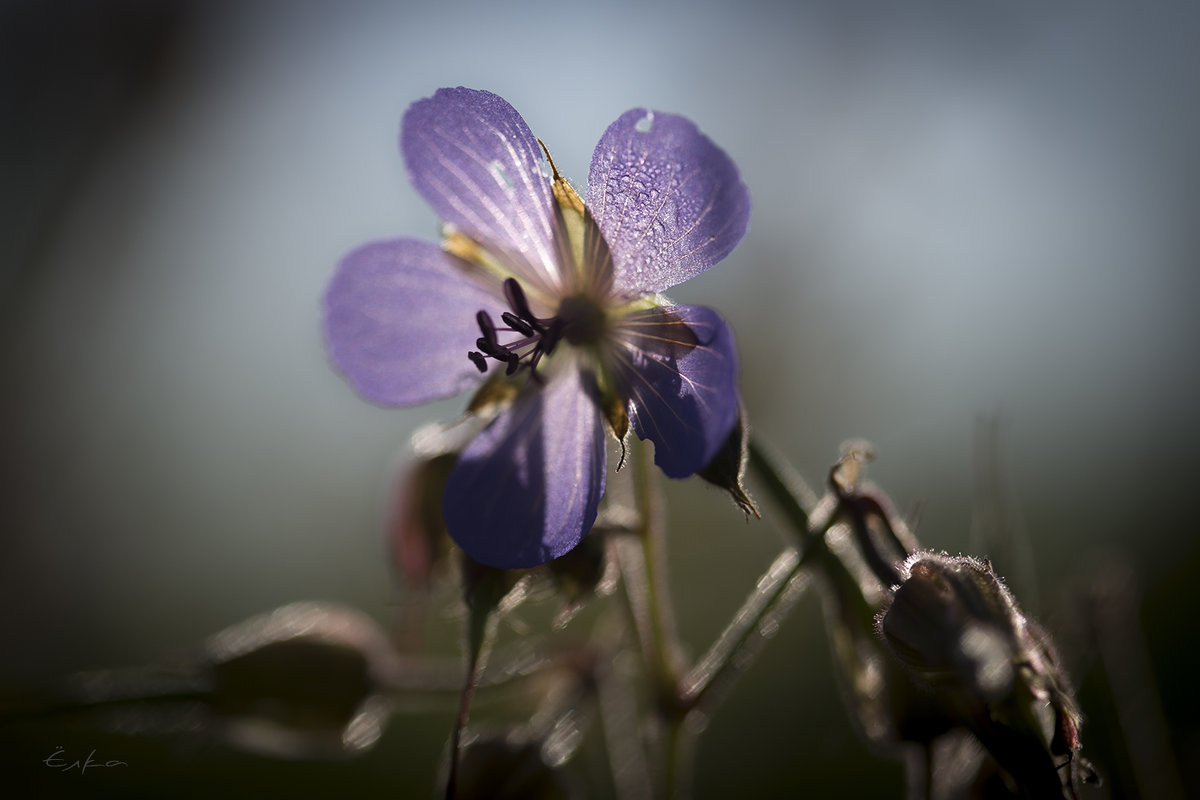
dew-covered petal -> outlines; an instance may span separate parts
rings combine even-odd
[[[607,129],[597,146],[591,163],[586,201],[613,252],[617,289],[633,292],[660,292],[701,273],[725,257],[739,243],[747,228],[750,206],[749,196],[731,159],[684,117],[636,108],[624,114]]]
[[[635,312],[622,319],[617,329],[621,344],[619,360],[614,368],[619,385],[629,399],[629,419],[637,436],[655,442],[655,463],[671,478],[684,478],[706,467],[726,440],[737,419],[739,409],[738,360],[732,331],[716,312],[706,307],[676,305]]]
[[[572,368],[558,374],[541,390],[529,392],[495,420],[464,449],[445,489],[443,510],[450,535],[474,560],[499,568],[529,568],[561,556],[575,547],[593,525],[605,484],[605,435],[599,414],[580,372]]]
[[[506,265],[520,277],[545,290],[558,285],[554,238],[554,211],[550,180],[543,168],[544,154],[524,120],[508,102],[490,92],[460,88],[438,90],[435,95],[412,104],[403,117],[400,145],[414,187],[446,221],[508,261]]]
[[[466,265],[431,243],[412,239],[401,239],[367,244],[351,252],[341,261],[323,299],[325,343],[332,362],[362,396],[382,405],[413,405],[455,394],[479,382],[480,373],[467,356],[480,332],[475,317],[478,310],[494,307],[501,301],[467,275]]]

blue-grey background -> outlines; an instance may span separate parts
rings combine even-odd
[[[749,235],[723,264],[672,293],[675,299],[719,307],[739,335],[745,400],[754,430],[817,482],[847,437],[868,437],[880,456],[871,473],[905,512],[920,507],[920,536],[929,546],[969,552],[977,470],[974,443],[980,418],[1002,418],[1003,472],[1017,531],[1028,535],[1034,566],[998,564],[1059,637],[1092,705],[1084,735],[1116,795],[1134,796],[1137,780],[1098,650],[1082,632],[1080,596],[1122,564],[1135,576],[1143,626],[1120,649],[1148,655],[1154,684],[1136,683],[1138,714],[1169,733],[1178,764],[1200,757],[1194,670],[1191,578],[1200,564],[1196,517],[1200,224],[1200,10],[1194,4],[767,2],[120,3],[6,3],[1,11],[0,412],[3,416],[0,617],[5,688],[73,670],[144,663],[180,651],[241,618],[301,598],[345,602],[387,621],[396,597],[380,536],[391,466],[415,425],[458,413],[459,400],[412,411],[368,407],[328,367],[321,347],[318,300],[339,256],[366,239],[436,233],[436,219],[407,183],[395,140],[405,106],[443,86],[487,88],[511,101],[581,189],[597,137],[623,110],[640,105],[688,115],[735,159],[754,200]],[[806,598],[712,721],[700,744],[696,796],[901,792],[900,772],[864,751],[840,713],[816,596]],[[672,487],[672,579],[680,626],[693,654],[703,651],[779,546],[770,523],[746,524],[718,493],[692,482]],[[377,752],[343,771],[427,797],[452,711],[394,722]],[[321,793],[322,771],[280,763],[271,779]],[[0,764],[60,745],[20,734]],[[189,757],[171,748],[154,754],[180,770]]]

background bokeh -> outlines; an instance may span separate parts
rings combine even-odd
[[[325,363],[318,301],[340,255],[369,238],[436,235],[436,219],[407,183],[395,140],[405,106],[443,86],[487,88],[510,100],[580,186],[596,139],[621,112],[638,105],[687,114],[736,160],[754,201],[749,235],[724,264],[673,292],[675,300],[718,306],[739,335],[746,405],[755,431],[817,483],[847,437],[867,437],[879,452],[872,474],[903,510],[920,509],[919,535],[928,546],[977,553],[980,503],[997,490],[979,464],[981,420],[997,420],[1008,529],[1033,555],[996,565],[1060,639],[1089,714],[1083,738],[1116,797],[1140,792],[1129,726],[1148,725],[1170,742],[1175,765],[1200,762],[1193,579],[1200,564],[1196,517],[1200,230],[1200,10],[1195,4],[767,2],[379,2],[19,2],[0,6],[0,393],[3,556],[0,560],[0,686],[7,690],[81,669],[139,664],[186,652],[216,630],[284,603],[309,598],[349,603],[386,622],[397,599],[380,535],[392,466],[415,425],[458,413],[459,400],[419,410],[384,410],[362,403]],[[700,739],[696,796],[901,794],[901,770],[865,752],[840,711],[816,596],[805,598]],[[174,770],[199,797],[237,785],[243,768],[300,796],[324,796],[337,785],[427,797],[452,715],[452,708],[394,720],[376,751],[350,764],[257,766],[205,746],[175,742],[148,750],[120,776],[87,774],[55,791],[153,797]],[[671,487],[672,580],[682,635],[696,653],[708,645],[780,545],[770,522],[747,524],[719,493],[691,481]],[[1141,623],[1099,633],[1149,665],[1122,688],[1112,682],[1081,599],[1118,580]],[[61,731],[4,726],[0,763],[14,782],[37,772]],[[115,759],[143,753],[133,742],[104,738]]]

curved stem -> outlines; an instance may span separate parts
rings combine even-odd
[[[684,680],[681,693],[684,706],[691,710],[715,703],[719,689],[727,686],[750,664],[746,654],[753,654],[754,648],[772,634],[781,619],[808,586],[808,581],[800,576],[805,562],[796,549],[789,547],[780,553],[758,581],[755,588],[704,657],[700,659]]]
[[[755,438],[751,437],[748,444],[749,465],[767,493],[779,508],[801,545],[803,551],[807,551],[819,538],[824,531],[811,530],[813,524],[810,518],[809,508],[815,508],[817,501],[812,491],[787,464],[775,456]]]
[[[786,463],[772,455],[762,444],[752,437],[748,443],[749,465],[761,486],[781,512],[800,548],[786,547],[769,566],[732,620],[705,655],[688,674],[681,685],[681,703],[688,710],[714,705],[720,691],[747,669],[757,648],[770,636],[809,584],[802,572],[812,558],[825,552],[824,533],[835,519],[828,502],[818,503],[812,492]]]

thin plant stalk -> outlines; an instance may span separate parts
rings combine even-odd
[[[633,443],[634,504],[638,514],[637,544],[618,548],[623,586],[630,618],[641,647],[645,667],[652,682],[652,695],[661,735],[657,740],[662,764],[660,797],[678,797],[684,790],[691,748],[683,723],[683,708],[680,702],[680,646],[671,605],[667,571],[667,546],[659,488],[656,484],[650,449],[639,443]]]

